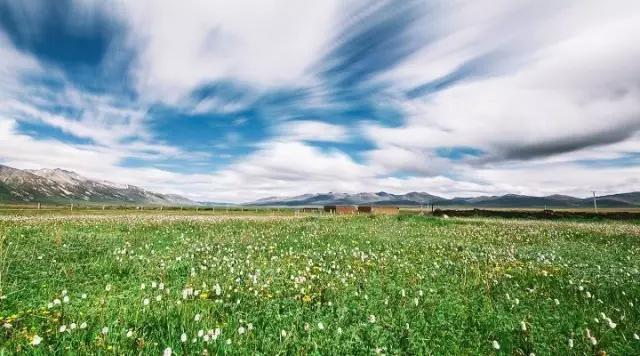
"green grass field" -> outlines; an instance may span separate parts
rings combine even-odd
[[[616,222],[598,223],[440,219],[411,216],[389,217],[297,217],[217,218],[210,216],[143,214],[128,213],[91,216],[4,216],[0,221],[0,353],[59,354],[207,354],[487,354],[538,355],[563,354],[640,355],[640,224]]]

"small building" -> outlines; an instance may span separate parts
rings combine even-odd
[[[321,209],[317,207],[303,207],[302,209],[301,207],[301,212],[306,213],[320,213],[321,211]]]
[[[327,205],[325,206],[324,207],[324,211],[329,213],[333,213],[343,215],[353,214],[357,213],[357,209],[356,206],[352,205]]]
[[[398,215],[399,213],[399,208],[395,206],[358,206],[357,211],[358,209],[358,213],[374,214],[381,215]]]

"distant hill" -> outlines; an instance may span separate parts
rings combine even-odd
[[[563,195],[533,196],[510,194],[497,196],[459,197],[449,199],[423,192],[413,192],[405,194],[393,194],[384,192],[370,193],[330,193],[308,194],[291,197],[270,197],[247,203],[245,205],[276,206],[314,206],[343,204],[352,205],[384,205],[417,206],[431,204],[438,206],[457,206],[507,208],[527,208],[531,207],[540,208],[587,208],[592,206],[593,202],[591,197],[585,198],[580,198]],[[640,207],[640,192],[625,193],[601,196],[597,198],[598,207]]]
[[[178,195],[155,193],[133,185],[125,185],[102,181],[93,180],[82,176],[74,172],[61,169],[22,170],[6,166],[0,164],[0,201],[11,202],[45,202],[58,203],[79,202],[113,203],[152,204],[181,205],[197,205],[197,203]]]

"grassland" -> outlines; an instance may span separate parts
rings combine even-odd
[[[640,354],[640,225],[627,222],[592,223],[473,219],[439,219],[414,216],[386,217],[315,217],[255,215],[234,217],[202,214],[112,213],[28,216],[4,214],[0,219],[0,272],[0,353],[24,352],[33,354],[70,353],[111,354],[267,354],[512,354],[519,355],[578,354]]]

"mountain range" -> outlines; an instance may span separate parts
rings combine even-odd
[[[496,196],[458,197],[449,199],[423,192],[413,192],[405,194],[393,194],[385,192],[369,193],[338,193],[331,192],[319,194],[308,194],[291,197],[271,197],[257,200],[246,205],[275,206],[312,206],[345,204],[350,205],[383,205],[416,206],[432,204],[436,206],[500,207],[509,208],[547,207],[552,208],[572,208],[593,207],[593,201],[592,197],[584,198],[578,198],[564,195],[534,196],[511,194]],[[640,207],[640,192],[632,192],[597,197],[597,203],[599,207]]]
[[[23,170],[0,165],[0,202],[31,202],[54,203],[84,202],[103,203],[134,204],[194,205],[199,204],[182,196],[152,192],[136,186],[89,179],[74,172],[61,169],[47,169]]]
[[[23,170],[0,165],[0,202],[33,202],[56,203],[82,202],[124,204],[193,205],[236,205],[227,203],[217,203],[195,202],[179,195],[155,193],[133,185],[112,183],[107,181],[89,179],[74,172],[62,169],[47,169]],[[593,206],[592,197],[580,198],[564,195],[534,196],[511,194],[496,196],[458,197],[449,199],[423,192],[412,192],[405,194],[394,194],[385,192],[365,193],[330,193],[307,194],[290,197],[269,197],[238,205],[263,206],[311,206],[334,205],[383,205],[416,206],[433,204],[437,206],[497,207],[508,208],[584,208]],[[598,207],[617,207],[621,208],[640,207],[640,191],[600,196],[597,200]]]

